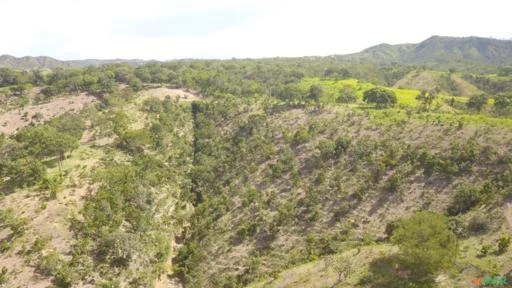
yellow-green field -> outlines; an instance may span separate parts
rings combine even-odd
[[[360,81],[356,79],[348,79],[338,80],[314,78],[305,78],[298,84],[302,89],[307,90],[310,86],[315,84],[322,86],[324,90],[324,94],[321,100],[323,104],[331,104],[335,103],[341,89],[345,86],[352,86],[356,91],[357,97],[362,101],[364,91],[379,86],[369,83]],[[399,105],[414,107],[418,106],[419,103],[416,97],[420,92],[419,90],[392,88],[383,87],[393,91],[397,96]],[[465,96],[455,96],[440,94],[434,104],[441,104],[445,100],[449,100],[453,97],[455,101],[465,103],[469,98]]]

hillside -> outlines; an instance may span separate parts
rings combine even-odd
[[[476,277],[507,275],[512,271],[510,254],[512,178],[512,95],[497,94],[485,99],[459,74],[439,71],[414,71],[396,66],[392,70],[313,59],[296,59],[154,62],[134,67],[124,64],[77,69],[57,69],[46,72],[3,70],[0,84],[1,116],[4,134],[0,138],[0,287],[425,287],[468,287]],[[407,220],[422,215],[415,235],[421,242],[408,249],[420,257],[404,257],[404,242],[397,236],[408,232]],[[434,95],[417,90],[432,87],[447,75],[465,92],[455,96],[450,89]],[[400,79],[416,87],[389,87],[366,79]],[[386,98],[370,99],[371,92]],[[430,261],[437,256],[441,264]]]
[[[381,44],[368,48],[358,53],[336,56],[337,60],[367,62],[387,65],[395,63],[402,65],[426,65],[431,68],[447,70],[453,68],[473,70],[475,65],[489,69],[495,66],[503,66],[512,65],[512,40],[502,40],[478,37],[453,37],[433,36],[417,44],[399,44],[395,45]],[[47,56],[18,58],[8,55],[1,55],[0,60],[0,67],[23,69],[67,67],[77,67],[96,66],[115,63],[127,63],[131,65],[140,65],[148,61],[137,59],[121,59],[101,60],[95,59],[62,61]]]
[[[453,37],[433,36],[417,44],[403,44],[395,45],[383,44],[368,48],[358,53],[344,56],[348,59],[354,59],[374,62],[379,63],[392,63],[407,64],[432,65],[446,69],[453,67],[468,67],[475,64],[482,65],[492,65],[503,66],[512,64],[512,40],[502,40],[478,37]]]
[[[20,57],[16,57],[9,55],[0,55],[0,67],[20,69],[28,70],[29,69],[51,69],[59,67],[62,68],[77,67],[96,66],[108,64],[119,63],[127,63],[131,65],[141,65],[147,61],[136,59],[129,60],[125,59],[101,60],[97,59],[77,60],[64,61],[55,59],[51,57],[45,56],[32,57],[30,56]]]
[[[462,96],[460,95],[471,96],[481,94],[484,92],[458,75],[446,72],[432,71],[412,71],[396,82],[393,86],[395,88],[405,88],[419,90],[429,90],[434,89],[445,94]]]

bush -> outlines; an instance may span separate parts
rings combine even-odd
[[[347,151],[351,144],[351,139],[347,136],[339,136],[335,141],[335,153],[337,157],[341,156],[343,154]]]
[[[489,229],[489,221],[483,215],[479,214],[477,214],[472,217],[469,221],[468,226],[468,230],[473,234],[482,234],[488,231]]]
[[[8,282],[8,268],[4,266],[3,266],[0,272],[0,285],[2,285]]]
[[[322,139],[324,140],[320,140],[316,148],[318,149],[320,153],[320,157],[323,161],[327,161],[333,159],[336,155],[336,145],[334,141],[327,139]]]
[[[247,223],[244,223],[237,231],[237,236],[241,238],[242,240],[255,234],[256,234],[258,226],[256,222],[251,221]]]
[[[51,252],[41,257],[38,267],[39,272],[44,275],[47,276],[55,276],[60,269],[66,265],[66,263],[62,257],[60,257],[60,255],[55,252]]]
[[[511,240],[510,236],[504,235],[503,235],[499,237],[497,241],[497,248],[496,252],[499,256],[500,255],[506,252],[508,249],[510,245]]]
[[[58,192],[62,190],[63,186],[62,188],[63,179],[60,175],[50,176],[47,175],[40,181],[39,186],[41,189],[46,190],[50,192],[50,196],[49,194],[50,199],[56,199],[57,195]]]
[[[309,132],[305,127],[300,127],[295,133],[293,137],[292,144],[295,145],[299,145],[305,143],[311,139],[311,136]]]
[[[397,172],[396,172],[388,178],[386,182],[386,186],[385,187],[387,191],[391,193],[395,193],[398,192],[402,184],[403,180],[402,178],[403,178],[401,174]]]
[[[448,207],[448,211],[449,215],[456,215],[465,213],[483,201],[483,196],[480,189],[472,187],[463,186],[458,188],[450,206]]]
[[[97,255],[103,262],[108,263],[112,266],[117,267],[127,267],[131,261],[136,251],[134,235],[130,234],[121,232],[117,232],[109,235],[99,240]]]

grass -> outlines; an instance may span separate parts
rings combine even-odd
[[[403,109],[397,108],[379,109],[375,109],[369,106],[361,106],[357,108],[360,111],[365,111],[371,116],[371,120],[377,123],[388,124],[394,124],[405,121],[416,120],[433,122],[442,126],[455,126],[467,124],[476,126],[503,127],[512,128],[512,119],[508,118],[501,118],[480,114],[457,114],[434,112],[413,113],[409,114]]]
[[[321,85],[324,89],[324,94],[320,101],[324,104],[332,104],[336,103],[336,98],[338,97],[340,89],[347,85],[355,88],[357,98],[362,102],[363,94],[366,90],[380,86],[369,83],[360,81],[356,79],[345,79],[339,80],[331,79],[309,78],[304,78],[298,85],[305,91],[307,91],[311,85]],[[411,107],[416,107],[420,104],[416,97],[422,91],[411,89],[390,88],[382,87],[393,91],[397,96],[398,104],[401,105]],[[468,97],[464,96],[454,96],[443,94],[439,94],[437,99],[434,104],[438,103],[440,104],[445,100],[449,100],[453,97],[459,102],[463,103],[467,102]]]
[[[352,269],[347,278],[338,283],[338,275],[335,270],[326,267],[327,257],[282,271],[273,278],[262,279],[248,286],[249,288],[278,287],[361,287],[359,281],[370,272],[370,267],[373,263],[373,273],[392,273],[386,265],[380,267],[376,263],[385,263],[384,259],[395,254],[398,250],[396,246],[388,244],[374,244],[357,249],[353,249],[331,256],[339,262],[350,262]],[[482,244],[494,243],[495,237],[484,235],[461,240],[459,244],[459,254],[455,266],[448,270],[444,271],[438,279],[438,287],[470,287],[473,279],[488,275],[505,275],[512,259],[506,253],[500,256],[490,255],[483,257],[479,256],[479,250]]]
[[[376,244],[353,249],[352,249],[336,255],[326,257],[316,261],[311,262],[291,268],[280,273],[274,278],[267,278],[248,286],[248,288],[259,288],[267,287],[271,288],[278,287],[355,287],[359,281],[368,271],[369,264],[377,258],[391,255],[397,251],[397,247],[386,244]],[[339,263],[350,262],[352,272],[348,274],[346,279],[338,283],[338,273],[328,263],[328,257],[334,257],[334,261]]]
[[[416,97],[420,92],[420,90],[393,88],[387,88],[396,93],[398,102],[397,108],[381,109],[374,109],[373,106],[367,105],[362,102],[363,94],[365,90],[378,86],[373,84],[360,81],[356,79],[345,79],[341,80],[313,78],[305,78],[299,83],[300,87],[306,91],[312,85],[321,85],[324,89],[324,94],[320,101],[326,105],[332,105],[336,104],[336,99],[341,88],[347,85],[353,87],[359,100],[357,105],[349,105],[359,111],[366,111],[371,115],[373,120],[378,122],[391,124],[412,119],[433,121],[442,125],[460,125],[459,123],[483,126],[512,127],[512,119],[508,118],[495,117],[491,115],[480,113],[462,113],[450,107],[446,102],[452,99],[460,105],[462,105],[468,101],[469,97],[465,96],[455,96],[444,94],[439,94],[431,107],[446,108],[449,112],[443,112],[435,111],[409,114],[405,112],[409,108],[417,108],[420,104]],[[493,102],[491,98],[487,104],[492,108]]]

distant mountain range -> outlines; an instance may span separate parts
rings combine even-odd
[[[382,44],[368,48],[360,52],[346,55],[340,55],[341,58],[353,61],[372,62],[382,64],[388,64],[395,63],[408,65],[413,64],[428,64],[444,68],[452,66],[469,65],[491,65],[496,66],[512,65],[512,40],[502,40],[478,37],[455,37],[433,36],[417,44],[400,44],[396,45]],[[148,61],[137,59],[127,60],[123,59],[103,60],[92,59],[82,60],[61,61],[47,56],[33,57],[28,56],[19,58],[3,54],[0,58],[0,67],[24,69],[67,67],[74,67],[95,66],[114,63],[127,63],[133,65],[139,65]]]
[[[434,64],[438,66],[446,66],[459,64],[480,65],[495,65],[500,66],[512,64],[512,41],[478,37],[455,37],[433,36],[417,44],[400,44],[396,45],[382,44],[371,47],[355,54],[344,55],[341,57],[354,60],[369,61],[379,63],[422,64]]]
[[[20,57],[16,57],[9,55],[0,55],[0,67],[3,67],[19,69],[51,69],[59,67],[75,67],[98,66],[107,64],[118,63],[127,63],[133,65],[139,65],[144,64],[147,60],[133,59],[128,60],[124,59],[119,59],[101,60],[97,59],[75,60],[65,61],[46,56],[30,57],[32,56]]]

